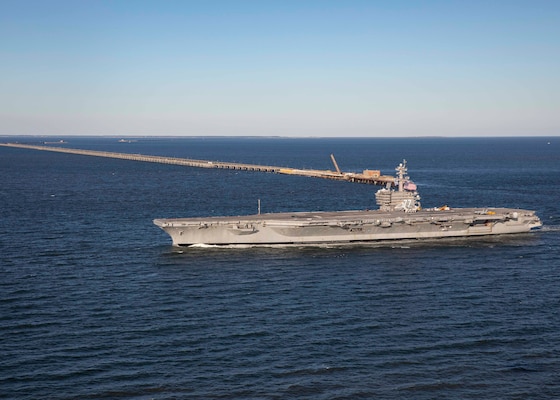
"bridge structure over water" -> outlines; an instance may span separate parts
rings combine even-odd
[[[79,155],[101,157],[135,161],[177,165],[198,168],[209,168],[264,172],[311,177],[377,185],[395,185],[395,177],[380,175],[379,171],[370,171],[366,170],[362,173],[341,172],[332,154],[331,156],[337,171],[323,170],[301,169],[273,166],[205,160],[160,156],[138,154],[113,152],[78,149],[55,146],[35,145],[15,143],[0,143],[0,146],[34,150],[64,153]]]

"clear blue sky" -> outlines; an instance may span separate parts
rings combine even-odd
[[[325,136],[538,136],[560,135],[560,0],[498,1],[299,0],[211,1],[79,0],[57,1],[0,0],[0,135],[42,134],[51,135],[236,135]]]

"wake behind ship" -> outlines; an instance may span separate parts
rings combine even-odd
[[[329,244],[391,240],[478,236],[519,233],[528,232],[543,225],[534,211],[510,208],[443,208],[422,209],[416,184],[408,178],[406,160],[396,168],[395,188],[389,184],[375,193],[378,210],[358,210],[352,211],[276,213],[241,216],[189,218],[155,219],[154,223],[169,234],[174,246],[188,246],[200,244],[219,245]]]

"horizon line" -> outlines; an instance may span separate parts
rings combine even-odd
[[[448,135],[421,135],[399,136],[320,136],[310,135],[306,136],[260,135],[135,135],[127,134],[119,135],[115,134],[99,135],[63,134],[59,135],[51,134],[0,134],[0,138],[28,137],[37,138],[45,137],[50,138],[56,137],[65,138],[148,138],[207,138],[260,138],[265,139],[269,138],[286,139],[401,139],[424,138],[428,139],[433,138],[447,138],[451,139],[468,138],[476,138],[480,139],[487,138],[555,138],[560,137],[560,135],[501,135],[487,135],[483,136],[475,135],[456,136]]]

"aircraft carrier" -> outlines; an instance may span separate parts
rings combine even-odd
[[[170,235],[174,246],[210,245],[291,245],[336,244],[373,241],[477,236],[510,234],[528,232],[541,226],[541,221],[534,211],[511,208],[452,208],[446,207],[427,209],[422,209],[416,184],[408,178],[406,160],[396,168],[397,176],[376,193],[377,210],[358,210],[354,211],[274,213],[239,216],[188,218],[155,219],[154,223]]]

